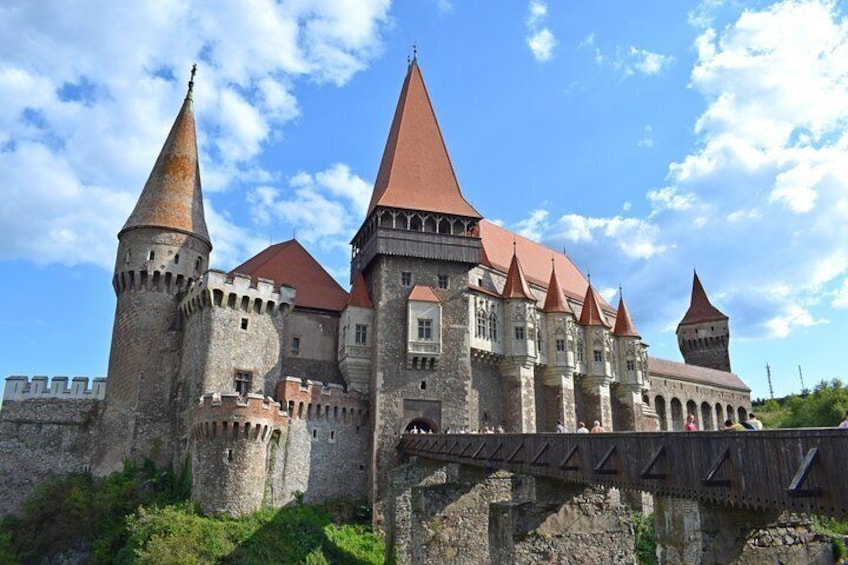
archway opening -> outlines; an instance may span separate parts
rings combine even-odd
[[[404,433],[437,433],[438,431],[437,426],[433,422],[420,418],[419,419],[415,419],[408,423],[405,429]]]

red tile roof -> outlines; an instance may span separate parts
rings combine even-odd
[[[515,298],[530,299],[536,301],[530,290],[520,265],[517,255],[513,254],[506,280],[501,296],[508,299]]]
[[[583,305],[579,322],[581,325],[590,326],[602,326],[609,327],[609,324],[601,312],[598,306],[598,298],[590,283],[586,291],[586,295],[583,301]]]
[[[728,317],[712,305],[708,298],[696,272],[694,272],[693,285],[689,308],[681,321],[679,325],[721,320],[727,320]]]
[[[204,216],[200,176],[198,162],[196,137],[191,94],[190,90],[175,120],[134,209],[121,231],[142,227],[160,227],[192,234],[211,244]]]
[[[366,308],[373,308],[373,304],[368,293],[368,289],[361,271],[357,271],[354,277],[354,281],[349,296],[347,304],[348,306],[352,306]]]
[[[649,374],[653,377],[665,377],[736,389],[742,391],[751,392],[748,386],[734,373],[726,372],[718,370],[661,359],[649,357],[648,364]]]
[[[413,61],[410,65],[402,88],[370,202],[368,214],[378,206],[383,206],[450,214],[476,218],[480,218],[480,214],[468,203],[462,195],[417,62]]]
[[[415,285],[412,289],[407,300],[411,300],[427,302],[441,302],[441,300],[432,287],[423,285]]]
[[[543,311],[553,313],[573,313],[561,290],[556,272],[552,261],[551,275],[547,290],[545,302],[543,307]]]
[[[613,334],[620,337],[632,337],[641,338],[633,323],[623,298],[623,295],[620,295],[619,303],[616,317],[616,321]]]
[[[513,246],[515,241],[515,253],[520,257],[523,274],[528,282],[543,288],[547,288],[550,277],[552,257],[554,262],[554,268],[563,293],[566,297],[582,303],[588,286],[588,281],[578,270],[568,257],[527,238],[523,237],[484,219],[479,222],[478,227],[483,247],[483,265],[506,274],[511,263]],[[616,311],[598,296],[600,307],[611,315]]]
[[[269,247],[234,269],[231,273],[239,273],[256,278],[265,278],[273,281],[278,285],[286,285],[296,288],[295,306],[341,312],[348,300],[348,293],[336,282],[298,241],[292,239]]]

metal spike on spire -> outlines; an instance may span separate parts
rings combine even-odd
[[[188,87],[187,98],[191,99],[193,93],[194,79],[196,74],[197,68],[197,63],[193,63],[190,74],[190,79],[188,83]]]

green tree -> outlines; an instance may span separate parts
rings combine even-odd
[[[838,425],[848,407],[848,388],[838,379],[833,379],[829,381],[823,380],[814,387],[813,391],[805,396],[792,395],[785,400],[784,407],[787,412],[784,418],[780,421],[779,426],[785,428],[808,427],[833,427]]]

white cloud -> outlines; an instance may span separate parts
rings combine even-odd
[[[0,210],[0,259],[23,258],[37,262],[92,263],[111,268],[115,235],[130,212],[180,105],[192,60],[199,62],[194,96],[207,209],[214,216],[215,192],[273,180],[274,175],[258,163],[274,133],[301,112],[295,94],[298,83],[307,80],[342,85],[380,53],[382,32],[388,22],[388,0],[301,3],[258,0],[237,5],[166,1],[105,4],[79,0],[52,7],[41,3],[19,3],[0,18],[0,162],[0,183],[4,188],[4,205]],[[244,248],[227,238],[244,236],[220,221],[208,221],[218,256],[229,246]]]
[[[638,73],[649,76],[658,74],[673,63],[675,59],[672,55],[665,55],[630,46],[624,53],[618,55],[613,65],[618,70],[625,76],[630,76]]]
[[[553,55],[553,51],[557,43],[555,36],[544,24],[547,14],[547,5],[541,0],[531,0],[529,7],[530,14],[527,21],[527,26],[528,34],[526,40],[536,61],[545,62],[551,60]]]
[[[826,319],[815,319],[811,313],[798,304],[788,304],[778,314],[763,323],[768,333],[768,337],[777,337],[782,338],[788,336],[794,328],[807,327],[827,323]]]
[[[516,223],[513,229],[519,234],[532,240],[537,241],[541,238],[542,232],[549,214],[548,210],[538,209],[531,212],[529,217]]]
[[[650,148],[654,146],[653,131],[652,126],[646,125],[643,131],[643,134],[639,141],[638,140],[637,146],[643,148]]]

